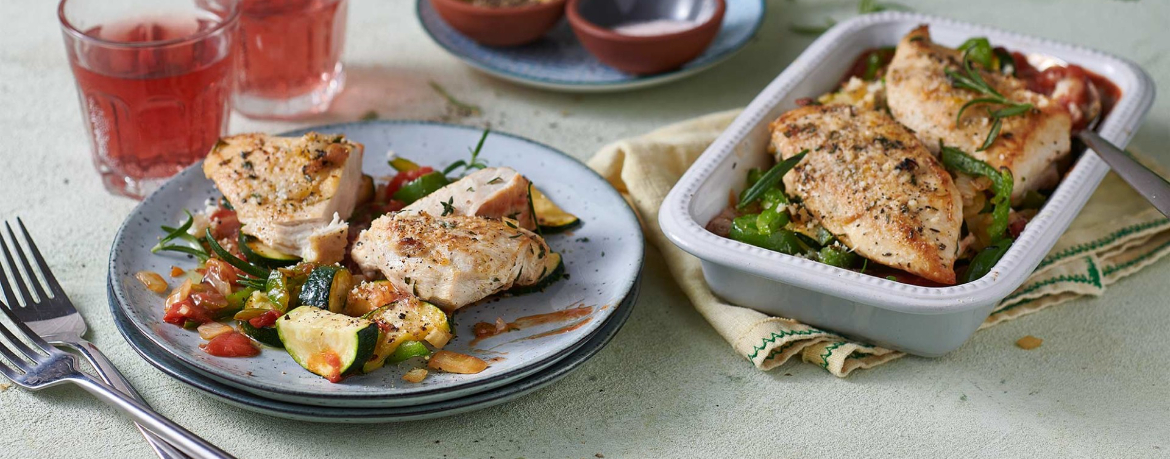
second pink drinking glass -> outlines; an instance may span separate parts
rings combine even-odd
[[[249,117],[268,119],[290,119],[325,111],[344,85],[344,73],[340,60],[344,44],[347,10],[346,0],[241,0],[240,5],[240,67],[235,91],[232,100],[234,109]]]

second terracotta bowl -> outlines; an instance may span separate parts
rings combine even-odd
[[[514,7],[489,7],[473,5],[463,0],[429,0],[436,11],[450,26],[478,43],[490,46],[514,46],[529,43],[539,39],[555,26],[564,14],[566,0],[553,0],[537,4]]]
[[[575,34],[585,48],[602,62],[621,71],[641,75],[655,74],[675,69],[696,58],[709,46],[721,27],[726,5],[724,0],[705,0],[713,3],[713,12],[685,30],[674,31],[668,28],[665,33],[632,35],[615,32],[611,27],[622,24],[623,10],[634,13],[640,5],[627,0],[568,0],[566,15]]]

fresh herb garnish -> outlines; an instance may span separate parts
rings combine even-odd
[[[459,100],[449,93],[445,88],[435,81],[430,81],[429,84],[436,92],[445,98],[448,103],[463,115],[468,116],[473,116],[478,115],[482,112],[479,106],[463,102]]]
[[[488,165],[479,161],[478,158],[486,139],[490,133],[490,129],[485,129],[482,134],[480,139],[474,149],[469,149],[471,156],[469,161],[459,160],[446,167],[443,171],[443,175],[449,175],[456,170],[462,167],[463,169],[461,172],[465,174],[472,169],[484,169]]]
[[[151,253],[157,253],[161,251],[169,251],[187,254],[198,258],[201,262],[205,262],[210,256],[203,247],[200,239],[188,233],[189,229],[193,226],[194,220],[193,216],[189,211],[183,210],[187,215],[187,219],[177,228],[166,226],[161,226],[161,229],[167,233],[155,246],[151,248]],[[175,244],[171,242],[180,242],[180,244]]]
[[[453,196],[447,202],[441,202],[443,209],[441,216],[446,216],[451,214],[454,212],[453,201]]]
[[[987,104],[996,104],[1006,106],[997,110],[988,109],[987,112],[992,121],[991,129],[983,143],[976,151],[985,151],[994,143],[1000,132],[1003,118],[1024,114],[1035,107],[1029,103],[1017,103],[1005,97],[987,83],[978,71],[971,66],[972,54],[978,48],[983,55],[985,47],[991,60],[995,55],[990,51],[990,45],[973,44],[965,50],[962,57],[963,73],[947,68],[945,72],[953,87],[975,91],[985,96],[968,101],[962,105],[956,116],[956,127],[961,123],[962,116],[966,109],[976,105]]]
[[[759,180],[750,187],[744,190],[740,197],[737,208],[742,210],[755,201],[762,197],[766,191],[777,185],[785,174],[799,163],[809,150],[803,150],[798,154],[778,163],[761,176]]]
[[[495,177],[487,182],[487,184],[495,184],[503,182],[501,181],[503,180],[499,177]]]

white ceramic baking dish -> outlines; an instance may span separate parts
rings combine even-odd
[[[706,223],[726,207],[729,193],[740,193],[745,183],[745,170],[767,165],[768,122],[796,107],[795,99],[828,93],[863,49],[894,45],[915,26],[929,23],[934,41],[954,47],[973,36],[987,36],[994,45],[1022,52],[1049,55],[1105,76],[1120,88],[1123,96],[1098,128],[1104,138],[1124,148],[1152,104],[1155,89],[1149,75],[1130,61],[1086,48],[934,16],[897,12],[889,12],[858,17],[835,26],[818,39],[754,99],[744,111],[680,179],[660,207],[659,222],[666,236],[682,249],[702,259],[704,276],[714,292],[729,302],[797,320],[875,344],[924,356],[939,356],[960,346],[971,336],[998,303],[1026,280],[1084,205],[1110,168],[1090,151],[1081,156],[1043,208],[989,274],[974,282],[950,287],[932,288],[905,284],[759,248],[715,235],[705,229]]]

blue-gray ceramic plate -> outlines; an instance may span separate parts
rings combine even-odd
[[[566,92],[604,92],[628,90],[662,84],[690,76],[726,60],[748,43],[760,26],[765,15],[765,4],[763,0],[727,0],[727,6],[721,29],[711,44],[700,56],[676,70],[656,75],[638,76],[622,72],[601,63],[580,44],[565,19],[539,41],[522,46],[501,48],[484,46],[459,33],[444,22],[428,0],[417,0],[417,13],[423,28],[433,40],[453,55],[478,70],[523,85]]]
[[[159,225],[174,224],[184,218],[183,209],[202,209],[207,198],[220,195],[197,164],[176,176],[134,209],[114,239],[110,263],[113,296],[134,328],[168,354],[209,378],[266,398],[300,404],[358,407],[409,406],[452,399],[503,386],[549,367],[591,339],[632,289],[642,265],[643,241],[638,220],[621,195],[601,177],[576,160],[548,146],[507,134],[491,133],[479,157],[490,165],[509,166],[526,175],[559,206],[577,215],[583,224],[570,232],[548,236],[549,245],[564,256],[568,277],[538,293],[490,300],[461,309],[453,315],[455,337],[445,349],[477,356],[491,362],[486,371],[473,375],[438,373],[415,385],[401,380],[408,365],[391,366],[368,374],[351,376],[336,385],[299,367],[282,349],[268,348],[253,358],[220,358],[204,353],[198,346],[204,342],[196,332],[162,322],[163,298],[145,289],[133,276],[138,271],[168,272],[173,265],[191,269],[195,261],[172,254],[151,254],[149,250],[162,234]],[[316,127],[317,132],[342,134],[365,145],[364,172],[378,177],[393,174],[385,159],[388,151],[439,169],[466,156],[481,134],[478,129],[437,123],[380,121]],[[544,314],[582,306],[591,307],[591,313],[577,322],[558,322],[507,333],[473,344],[473,324]]]
[[[507,385],[460,398],[416,406],[374,408],[334,407],[296,404],[260,398],[253,394],[218,382],[195,371],[159,348],[135,329],[126,318],[123,308],[115,302],[111,287],[109,301],[116,326],[127,341],[145,360],[166,374],[214,398],[244,409],[264,414],[302,421],[340,423],[371,423],[408,421],[444,417],[490,407],[516,398],[546,386],[564,377],[602,349],[617,333],[631,314],[638,295],[638,285],[634,288],[592,339],[563,359],[546,369]]]

